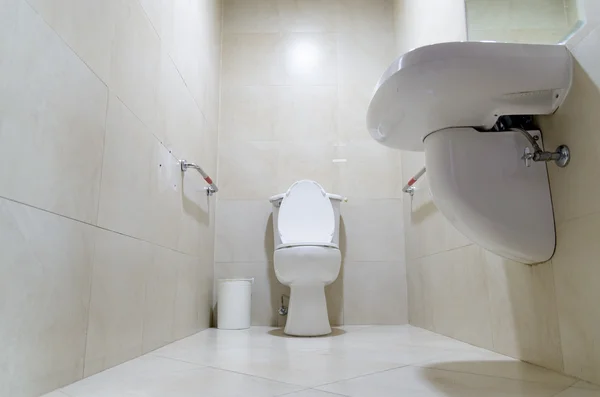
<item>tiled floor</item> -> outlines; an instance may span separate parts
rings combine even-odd
[[[361,397],[415,396],[419,397],[448,396],[452,397],[513,396],[550,397],[600,397],[600,388],[548,370],[484,350],[410,326],[370,326],[366,327],[340,327],[332,336],[319,338],[293,338],[283,336],[280,330],[264,327],[255,327],[246,331],[222,331],[211,329],[164,347],[149,354],[111,369],[49,394],[45,397],[205,397],[254,396],[326,397],[344,396]]]

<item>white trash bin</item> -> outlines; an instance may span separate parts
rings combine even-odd
[[[248,279],[218,279],[217,302],[217,323],[219,329],[230,330],[248,329],[251,325],[251,291],[254,278]]]

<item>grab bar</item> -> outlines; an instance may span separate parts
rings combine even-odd
[[[181,170],[183,172],[187,171],[188,167],[196,170],[200,173],[203,178],[209,185],[208,187],[204,187],[207,193],[207,196],[211,196],[219,190],[215,183],[212,180],[200,166],[194,163],[189,163],[185,160],[180,160]]]
[[[402,192],[410,194],[411,197],[412,196],[414,195],[415,188],[413,185],[424,175],[426,171],[426,167],[424,167],[416,173],[415,176],[410,179],[407,184],[403,187]]]

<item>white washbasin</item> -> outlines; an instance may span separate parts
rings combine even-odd
[[[461,127],[492,128],[500,115],[527,115],[552,114],[563,101],[571,84],[571,56],[566,47],[559,45],[539,45],[485,42],[453,42],[432,45],[412,50],[395,61],[385,72],[378,83],[368,110],[367,125],[372,137],[384,145],[404,150],[424,151],[423,139],[430,133],[447,128]]]

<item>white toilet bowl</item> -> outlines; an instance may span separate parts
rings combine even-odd
[[[273,216],[275,240],[274,267],[277,278],[282,284],[290,286],[291,291],[287,322],[284,332],[289,335],[302,336],[312,336],[325,335],[331,332],[324,289],[326,285],[333,283],[338,277],[341,265],[341,254],[339,248],[339,203],[343,200],[340,196],[327,194],[319,184],[313,181],[300,181],[293,184],[285,194],[272,197],[271,201],[275,207]]]

